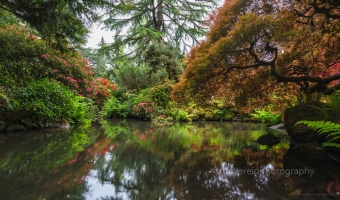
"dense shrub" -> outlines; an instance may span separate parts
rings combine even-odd
[[[97,105],[102,106],[103,106],[104,102],[112,92],[117,90],[118,88],[108,80],[104,78],[97,78],[89,85],[91,86],[87,89],[90,94],[89,97],[96,101]]]
[[[183,73],[184,70],[181,61],[183,57],[180,52],[177,48],[170,44],[158,43],[157,42],[148,46],[148,47],[145,52],[144,56],[144,60],[147,64],[147,65],[151,67],[153,72],[155,73],[161,69],[165,69],[167,73],[167,78],[171,80],[178,80],[179,76]]]
[[[136,105],[142,102],[155,102],[156,106],[163,108],[166,108],[170,100],[170,94],[172,87],[173,82],[168,80],[166,80],[161,83],[155,86],[147,88],[138,92],[137,94],[134,98],[134,105]]]
[[[85,59],[77,52],[67,54],[63,54],[46,45],[46,42],[33,35],[23,27],[13,26],[8,26],[4,28],[0,28],[0,85],[6,88],[14,88],[26,85],[26,81],[48,78],[57,80],[79,94],[86,96],[88,96],[94,91],[89,91],[88,89],[93,81],[94,73],[87,59]]]
[[[150,119],[155,116],[155,110],[154,105],[155,107],[155,102],[142,102],[137,105],[134,105],[133,110],[134,108],[134,115],[140,118],[145,119]]]
[[[139,66],[127,65],[118,69],[115,79],[115,80],[119,86],[121,88],[125,91],[131,90],[135,89],[136,90],[144,89],[151,86],[160,81],[166,77],[167,77],[167,73],[165,69],[161,69],[155,72],[153,72],[151,68],[149,66],[143,65]]]
[[[58,82],[53,80],[44,79],[40,80],[27,82],[25,86],[19,87],[15,90],[13,92],[14,97],[20,106],[16,107],[16,110],[12,112],[14,116],[12,117],[21,118],[28,118],[32,120],[37,126],[41,126],[45,123],[58,120],[65,119],[72,123],[84,122],[88,122],[93,116],[91,112],[91,105],[82,99],[84,97],[77,96],[74,92],[70,91],[67,87],[62,85]]]

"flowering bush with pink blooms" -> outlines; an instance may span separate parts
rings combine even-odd
[[[143,119],[151,119],[155,112],[155,107],[154,109],[155,102],[142,102],[137,105],[134,105],[133,108],[135,117],[136,116]]]
[[[103,106],[104,104],[104,102],[112,92],[118,90],[118,89],[115,84],[112,83],[108,80],[104,78],[97,78],[93,80],[93,81],[87,89],[87,90],[90,94],[89,97],[93,99],[99,106]]]
[[[118,88],[106,79],[102,78],[95,79],[90,61],[82,56],[79,52],[75,51],[64,53],[54,49],[43,40],[36,37],[23,27],[15,26],[8,26],[6,27],[0,27],[0,88],[5,91],[6,97],[20,103],[16,112],[9,112],[14,116],[7,117],[9,121],[14,121],[25,116],[30,116],[37,123],[42,123],[55,120],[66,119],[75,123],[90,119],[89,110],[94,109],[93,102],[81,97],[88,97],[95,101],[97,105],[101,106],[111,92]],[[0,110],[0,120],[2,120],[2,116],[9,116],[8,107],[2,106]],[[72,98],[61,98],[65,96],[72,96]],[[56,88],[64,88],[57,91]],[[87,106],[93,106],[91,109]],[[52,85],[47,83],[53,83]]]
[[[27,82],[33,80],[40,80],[44,78],[54,79],[66,86],[78,94],[85,96],[91,96],[93,91],[87,90],[94,79],[94,73],[88,60],[79,53],[75,51],[65,54],[58,51],[47,45],[46,42],[31,34],[28,30],[23,27],[15,26],[9,26],[5,28],[0,28],[0,86],[14,90],[15,88],[23,86]]]

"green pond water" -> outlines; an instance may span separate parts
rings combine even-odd
[[[30,200],[55,199],[61,199],[113,200],[120,199],[152,200],[161,199],[206,200],[217,199],[339,199],[340,185],[340,179],[338,167],[326,162],[319,158],[299,154],[290,148],[288,135],[273,133],[281,138],[281,142],[271,147],[257,144],[256,139],[265,133],[263,125],[255,123],[234,122],[210,122],[180,123],[168,126],[157,126],[145,121],[129,120],[111,120],[99,122],[91,127],[75,127],[70,130],[60,130],[56,129],[27,132],[23,134],[9,135],[0,132],[0,199],[26,199]]]

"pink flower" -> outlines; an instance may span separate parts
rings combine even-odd
[[[48,54],[42,54],[42,58],[47,58],[52,57]]]
[[[142,134],[140,136],[139,134],[139,138],[142,140],[145,140],[146,139],[146,135]]]

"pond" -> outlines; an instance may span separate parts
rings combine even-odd
[[[103,199],[107,200],[120,199],[152,200],[157,199],[183,199],[188,200],[209,199],[339,199],[340,179],[338,167],[326,162],[322,162],[322,158],[317,158],[299,154],[289,148],[289,139],[287,135],[279,133],[273,133],[281,138],[279,144],[272,146],[259,145],[255,140],[265,133],[263,125],[255,123],[235,122],[208,122],[180,123],[172,125],[153,125],[145,121],[112,119],[108,121],[102,121],[90,127],[75,127],[70,130],[52,130],[32,131],[21,135],[11,136],[0,133],[0,199]]]

